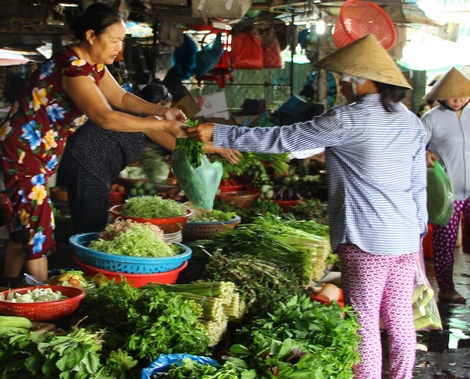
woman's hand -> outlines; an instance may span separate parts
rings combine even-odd
[[[174,120],[163,120],[157,116],[147,116],[146,119],[150,120],[154,120],[158,122],[155,126],[154,130],[163,131],[167,133],[176,138],[188,137],[186,130],[186,125],[180,121]],[[146,133],[149,134],[155,133],[153,131]]]
[[[179,121],[183,123],[186,123],[187,119],[186,114],[185,116],[184,112],[177,108],[167,107],[162,107],[165,108],[162,114],[163,117],[167,120],[175,120]]]
[[[228,148],[215,148],[214,151],[218,154],[225,158],[228,162],[234,165],[240,163],[240,159],[238,158],[242,156],[242,153],[236,150],[235,150]]]
[[[438,157],[431,152],[430,151],[426,151],[426,155],[427,167],[434,167],[434,161],[439,161]]]
[[[208,142],[212,141],[213,137],[214,128],[214,124],[210,123],[205,123],[207,124],[201,124],[195,127],[191,127],[187,128],[188,135],[193,138],[202,142]]]

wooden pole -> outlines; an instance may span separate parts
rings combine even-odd
[[[322,69],[321,68],[318,72],[318,103],[324,105],[327,109],[327,71]],[[319,60],[326,56],[326,45],[327,41],[326,36],[326,32],[325,34],[318,35],[318,58]]]

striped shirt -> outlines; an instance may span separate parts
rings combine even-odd
[[[324,114],[315,117],[310,121],[284,126],[250,128],[216,124],[213,139],[216,147],[228,147],[244,151],[276,153],[299,151],[325,146],[329,201],[330,238],[333,250],[341,243],[351,242],[364,251],[379,255],[399,255],[418,251],[421,247],[421,240],[427,232],[425,130],[419,118],[400,103],[396,105],[394,112],[386,112],[381,104],[379,94],[370,94],[351,105],[334,107]]]

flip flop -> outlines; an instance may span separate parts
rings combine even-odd
[[[440,292],[439,294],[439,298],[441,301],[449,303],[464,304],[466,303],[466,298],[461,295],[455,290],[454,291],[448,292]]]

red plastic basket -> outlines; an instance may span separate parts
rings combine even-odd
[[[175,284],[178,278],[180,272],[186,268],[188,264],[187,260],[179,267],[173,270],[165,272],[150,274],[133,274],[114,272],[100,269],[86,264],[82,262],[74,255],[73,259],[82,268],[85,275],[92,277],[95,275],[100,273],[104,275],[110,280],[114,280],[117,282],[121,282],[123,277],[127,280],[126,281],[134,287],[140,287],[149,283],[168,284]]]
[[[0,293],[6,297],[9,293],[13,292],[22,294],[27,292],[29,290],[33,290],[36,288],[51,288],[52,292],[60,291],[68,299],[46,302],[22,303],[16,303],[9,301],[0,300],[0,314],[11,316],[20,316],[25,317],[33,321],[45,321],[60,318],[71,314],[77,309],[81,301],[81,299],[85,297],[85,291],[77,287],[57,286],[52,285],[48,286],[33,286],[7,290]]]
[[[129,219],[136,222],[143,223],[150,223],[159,227],[165,234],[172,233],[179,231],[186,225],[188,219],[191,215],[191,211],[189,209],[186,215],[179,216],[175,217],[165,218],[144,218],[128,216],[122,214],[122,210],[123,204],[122,204],[111,207],[109,211],[111,215],[115,218]]]
[[[336,47],[339,48],[347,45],[352,42],[361,38],[368,34],[373,34],[385,49],[388,50],[393,47],[396,41],[396,31],[393,23],[389,16],[381,7],[374,3],[354,0],[348,0],[341,8],[340,14],[336,22],[333,38]]]

